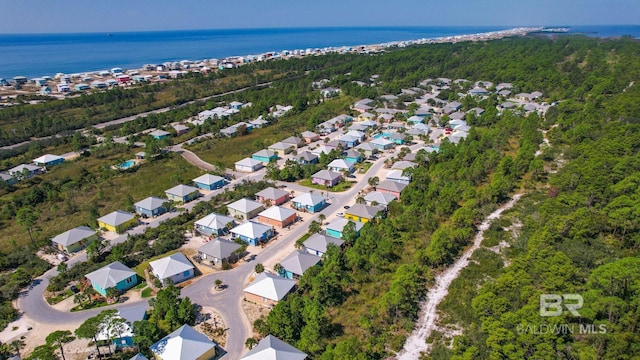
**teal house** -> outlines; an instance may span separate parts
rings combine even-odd
[[[162,130],[155,130],[153,131],[148,134],[157,140],[160,140],[165,138],[169,138],[171,135],[170,133]]]
[[[362,162],[364,159],[363,155],[358,151],[351,149],[350,149],[346,151],[344,158],[344,160],[348,161],[355,164],[358,163]]]
[[[211,191],[217,189],[222,188],[225,184],[225,179],[219,176],[214,175],[210,174],[205,174],[192,180],[197,188]]]
[[[264,149],[257,152],[252,155],[252,159],[265,163],[269,163],[269,162],[277,160],[278,156],[276,152]]]
[[[358,222],[349,220],[344,218],[338,218],[333,221],[327,225],[325,233],[329,236],[336,238],[342,239],[344,227],[350,222],[355,224],[355,232],[359,235],[361,230],[364,225],[362,222]]]
[[[109,288],[115,288],[121,293],[136,285],[137,283],[137,276],[135,272],[118,261],[112,263],[86,275],[85,277],[91,282],[92,286],[96,291],[106,297]]]

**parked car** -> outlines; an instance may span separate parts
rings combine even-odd
[[[342,212],[338,212],[336,215],[337,217],[341,217],[341,218],[345,216],[346,215]]]

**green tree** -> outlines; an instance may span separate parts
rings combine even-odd
[[[34,209],[30,207],[23,207],[18,210],[16,214],[16,221],[19,225],[23,227],[28,234],[31,242],[34,247],[35,243],[33,236],[33,232],[38,220],[38,216]]]
[[[93,339],[94,344],[99,357],[101,356],[100,350],[98,344],[97,336],[101,330],[101,318],[99,314],[86,320],[76,329],[74,333],[78,338],[89,339]]]
[[[58,330],[49,334],[46,338],[46,344],[51,347],[55,346],[59,348],[62,359],[65,360],[63,345],[67,343],[72,341],[76,338],[67,330]]]
[[[259,263],[255,265],[254,270],[255,272],[259,274],[260,273],[264,272],[265,269],[264,268],[263,264]]]

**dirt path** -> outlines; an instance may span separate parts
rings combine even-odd
[[[452,282],[458,277],[460,273],[469,263],[469,259],[475,250],[479,248],[482,242],[484,231],[488,229],[492,221],[500,216],[502,212],[513,207],[523,194],[515,194],[512,199],[487,216],[484,220],[478,227],[478,231],[474,238],[473,243],[452,266],[448,268],[436,277],[435,282],[435,286],[429,290],[426,300],[421,305],[420,316],[416,324],[416,328],[407,339],[402,350],[397,355],[396,359],[401,360],[414,360],[420,358],[421,353],[430,351],[431,347],[426,341],[436,327],[438,318],[437,307],[448,294],[448,289]]]

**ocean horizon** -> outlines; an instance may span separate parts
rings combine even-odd
[[[421,39],[432,39],[441,37],[482,33],[511,29],[515,26],[422,26],[386,27],[265,28],[155,31],[98,33],[14,34],[0,34],[0,78],[10,79],[15,76],[24,76],[32,78],[48,75],[93,72],[118,67],[127,69],[140,68],[145,64],[158,64],[171,61],[189,60],[220,59],[232,56],[256,55],[272,51],[367,45]],[[588,36],[613,37],[627,35],[640,38],[640,25],[586,26],[560,26],[570,28],[569,34],[584,34]]]

